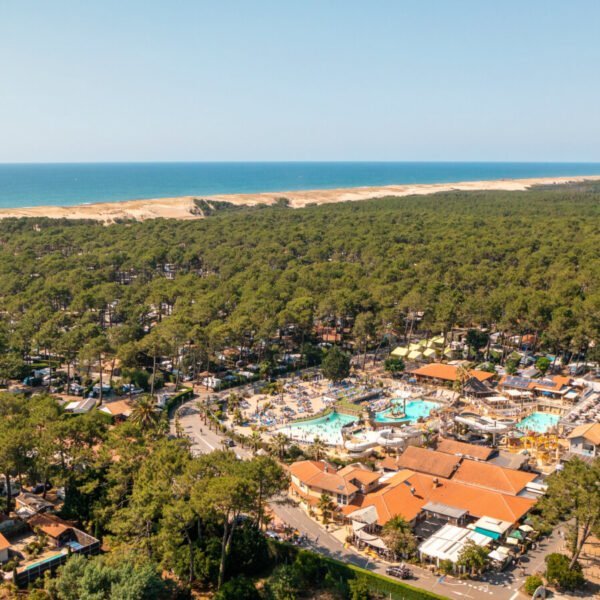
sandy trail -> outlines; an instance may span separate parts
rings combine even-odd
[[[39,217],[98,220],[108,223],[127,219],[144,220],[156,218],[191,219],[204,218],[195,213],[194,198],[223,201],[243,205],[273,204],[278,198],[285,197],[290,201],[291,207],[298,208],[311,204],[321,204],[351,201],[357,201],[388,196],[425,195],[447,191],[524,191],[536,185],[553,185],[600,180],[600,176],[576,176],[567,177],[517,179],[431,184],[390,185],[384,186],[295,191],[207,196],[189,196],[169,198],[134,200],[88,204],[64,207],[56,206],[40,206],[25,208],[0,209],[0,218],[15,217]]]

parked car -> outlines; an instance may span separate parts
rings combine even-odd
[[[412,571],[404,565],[394,566],[386,568],[386,574],[392,576],[402,579],[408,579],[413,576]]]

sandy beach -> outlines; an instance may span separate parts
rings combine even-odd
[[[574,177],[562,177],[460,182],[456,183],[395,185],[318,190],[286,191],[263,193],[204,196],[189,196],[169,198],[134,200],[88,204],[64,207],[58,206],[40,206],[25,208],[0,209],[0,218],[17,217],[38,217],[97,220],[107,223],[128,219],[143,220],[158,218],[189,219],[205,218],[196,211],[194,199],[200,198],[210,201],[226,201],[234,204],[252,206],[260,204],[270,205],[283,197],[288,199],[292,208],[299,208],[312,204],[321,204],[362,200],[392,196],[425,195],[450,191],[523,191],[537,185],[556,185],[586,181],[600,181],[600,176],[576,176]]]

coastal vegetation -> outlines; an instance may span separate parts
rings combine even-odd
[[[170,377],[177,388],[184,378],[198,379],[202,372],[225,371],[225,364],[255,362],[255,379],[280,394],[277,374],[285,371],[285,358],[297,354],[303,367],[323,362],[324,376],[338,382],[350,373],[352,352],[364,367],[368,354],[414,332],[437,335],[459,325],[467,329],[470,348],[483,360],[491,330],[505,336],[531,334],[537,349],[597,361],[600,317],[600,191],[593,186],[523,192],[447,193],[425,198],[394,198],[291,210],[283,200],[272,207],[215,210],[209,219],[194,221],[161,220],[104,225],[90,222],[11,218],[0,222],[0,380],[34,379],[39,368],[49,371],[49,386],[71,385],[74,373],[85,390],[98,385],[98,403],[115,381],[143,389],[128,420],[115,427],[101,411],[72,416],[47,392],[27,396],[12,392],[0,393],[0,476],[6,490],[1,511],[14,509],[11,486],[43,484],[65,489],[61,517],[77,522],[100,539],[108,552],[101,558],[71,560],[54,581],[38,581],[40,598],[107,597],[106,589],[123,589],[123,597],[186,597],[192,587],[218,592],[218,598],[249,597],[280,598],[295,597],[315,583],[338,597],[372,597],[375,593],[396,594],[402,584],[265,539],[263,532],[269,521],[268,502],[287,488],[287,476],[275,457],[284,458],[291,442],[283,435],[275,437],[267,455],[261,455],[261,436],[256,430],[246,439],[255,457],[241,462],[230,449],[194,457],[182,432],[168,437],[167,410],[157,413],[153,397]],[[545,522],[573,521],[570,569],[598,523],[597,465],[572,463],[551,478],[542,511]],[[397,554],[413,554],[417,544],[403,521],[396,518],[384,534]],[[482,570],[487,558],[475,547],[460,556],[460,565],[472,573]],[[559,583],[565,559],[554,559],[547,577],[566,587],[574,582]],[[318,508],[325,523],[332,517],[331,497],[321,496]],[[318,437],[307,452],[318,461],[327,451]],[[386,362],[388,372],[398,374],[406,368],[403,359]],[[205,426],[212,415],[209,400],[198,404]],[[232,392],[226,409],[235,415],[242,398]],[[403,597],[426,598],[432,595],[405,586]],[[538,367],[543,373],[551,367],[546,361]]]
[[[361,351],[369,344],[380,345],[388,333],[420,330],[437,334],[457,325],[487,327],[508,334],[533,333],[536,346],[555,353],[598,354],[589,344],[598,336],[600,317],[600,230],[600,192],[593,186],[585,190],[565,188],[523,192],[446,193],[428,197],[409,197],[310,207],[296,210],[279,207],[225,211],[203,221],[160,220],[104,226],[97,223],[38,219],[10,219],[0,222],[0,293],[3,309],[0,321],[0,379],[16,378],[29,373],[28,355],[59,356],[71,367],[121,364],[134,382],[142,381],[153,390],[162,384],[156,365],[157,357],[173,356],[185,346],[188,365],[198,369],[209,367],[223,347],[235,347],[256,353],[260,361],[270,361],[278,349],[270,342],[286,330],[307,360],[311,356],[314,326],[317,322],[347,331]]]

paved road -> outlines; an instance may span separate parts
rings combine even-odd
[[[524,570],[514,568],[500,573],[487,574],[481,581],[461,581],[454,578],[440,578],[424,569],[411,567],[417,577],[408,583],[456,600],[477,600],[488,597],[500,600],[514,600],[527,598],[517,591],[522,584],[527,575],[543,570],[544,555],[559,549],[563,543],[556,531],[553,536],[545,541],[525,558]],[[280,499],[272,502],[271,507],[275,514],[284,522],[309,538],[308,547],[322,554],[380,573],[385,573],[386,564],[365,557],[351,549],[344,548],[343,544],[331,534],[326,531],[293,502],[288,499]],[[197,453],[207,453],[223,448],[223,437],[205,426],[195,405],[196,400],[190,400],[178,409],[180,425],[192,443],[192,452]],[[236,445],[233,449],[240,458],[250,458],[251,452]],[[174,420],[170,429],[174,433]]]

